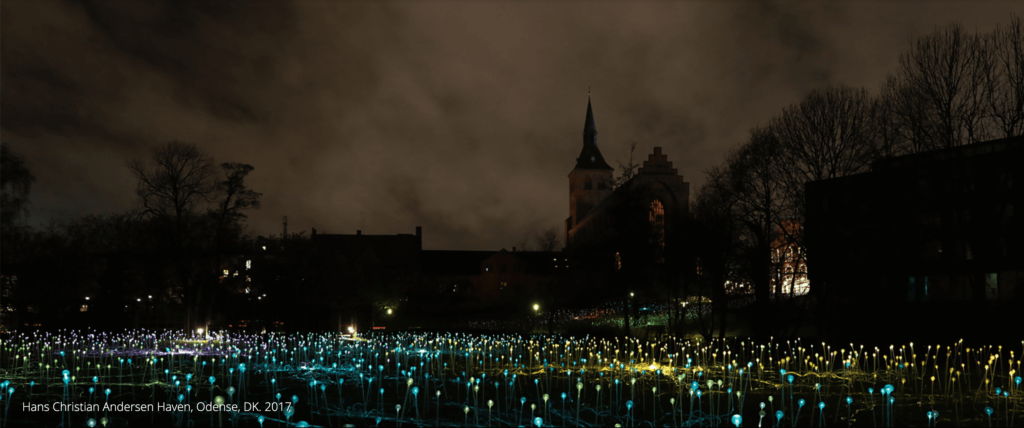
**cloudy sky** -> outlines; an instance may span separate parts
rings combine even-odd
[[[249,226],[259,234],[281,234],[281,216],[288,215],[290,232],[354,233],[364,217],[364,234],[410,233],[423,225],[425,249],[506,249],[544,228],[560,226],[569,213],[567,176],[580,150],[589,85],[603,154],[612,166],[628,157],[628,141],[635,140],[642,158],[659,145],[696,191],[706,169],[721,162],[729,148],[741,142],[750,128],[765,122],[813,88],[838,83],[865,87],[874,94],[912,39],[955,21],[984,32],[1009,21],[1009,13],[1024,13],[1024,1],[707,1],[609,2],[575,1],[397,2],[309,0],[248,2],[7,0],[0,4],[2,40],[0,107],[3,140],[24,156],[37,179],[31,195],[31,222],[126,210],[134,204],[133,179],[123,164],[132,158],[147,158],[155,146],[174,140],[195,143],[217,161],[253,164],[249,186],[263,194],[261,210],[250,213]]]

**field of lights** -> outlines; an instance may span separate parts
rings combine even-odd
[[[910,343],[876,347],[786,341],[757,344],[742,340],[644,342],[637,339],[547,336],[386,333],[350,338],[335,334],[198,335],[194,333],[136,330],[117,333],[65,331],[56,334],[11,332],[0,334],[0,414],[3,426],[269,426],[575,426],[836,426],[1023,426],[1020,358],[1024,345],[1015,349],[960,342],[945,344]]]

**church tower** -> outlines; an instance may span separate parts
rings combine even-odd
[[[595,206],[612,193],[613,173],[614,169],[606,163],[598,148],[596,141],[597,133],[590,100],[588,95],[588,104],[583,135],[583,147],[574,169],[568,174],[570,185],[570,216],[566,221],[566,229],[567,239],[570,230],[576,227],[579,223]]]

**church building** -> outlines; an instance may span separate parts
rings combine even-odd
[[[583,146],[574,168],[569,174],[570,205],[569,216],[565,221],[565,239],[567,250],[577,250],[606,242],[622,230],[622,219],[612,213],[628,204],[628,209],[646,217],[652,242],[659,245],[663,254],[666,231],[671,231],[674,225],[665,219],[680,218],[688,212],[689,185],[672,165],[660,147],[655,147],[653,152],[629,180],[615,188],[614,169],[606,163],[597,145],[597,132],[591,103],[589,98],[583,134]]]

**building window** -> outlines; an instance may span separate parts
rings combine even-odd
[[[592,190],[592,184],[590,181],[586,181],[584,184],[584,189],[587,190]]]
[[[80,312],[87,312],[88,310],[88,304],[82,304],[80,307]]]
[[[908,290],[908,294],[907,296],[908,302],[927,302],[929,299],[929,277],[909,277]]]
[[[615,270],[621,270],[622,268],[621,254],[617,251],[615,254]]]
[[[506,263],[505,265],[504,263],[499,265],[500,272],[504,273],[508,271],[508,267]]]
[[[999,298],[998,291],[998,277],[997,273],[989,273],[985,275],[985,283],[986,299],[991,300],[995,300]]]
[[[490,264],[486,264],[484,268],[485,272],[490,272],[492,268],[492,265]]]
[[[1008,223],[1012,218],[1014,214],[1014,207],[1012,202],[1006,202],[1001,208],[999,212],[1000,213],[999,217],[1002,223]]]
[[[651,202],[649,215],[649,219],[652,229],[652,234],[651,243],[656,245],[656,254],[655,258],[657,263],[664,263],[665,233],[664,207],[660,200],[655,199]]]

